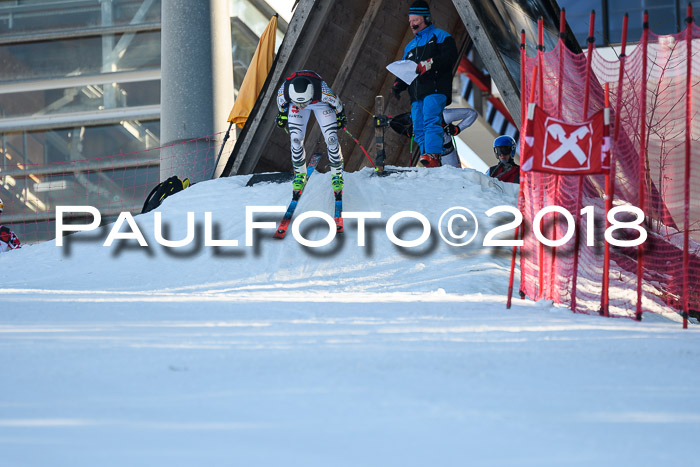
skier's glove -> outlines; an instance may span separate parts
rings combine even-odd
[[[344,111],[339,112],[341,113],[337,113],[337,128],[340,129],[346,127],[347,123],[347,119],[346,115]]]
[[[279,112],[276,118],[276,123],[279,128],[284,129],[287,127],[288,123],[288,118],[287,113]]]
[[[453,136],[457,136],[460,132],[460,131],[459,127],[451,123],[445,127],[445,131],[448,135]]]
[[[416,73],[418,73],[422,75],[431,69],[433,63],[433,59],[431,57],[430,59],[423,61],[422,61],[417,65],[416,69]]]

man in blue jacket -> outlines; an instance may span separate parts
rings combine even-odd
[[[409,85],[397,78],[390,92],[399,100],[401,92],[407,88],[410,96],[414,138],[421,150],[420,162],[427,167],[436,167],[441,165],[440,158],[443,148],[442,112],[445,106],[450,104],[452,91],[452,72],[457,59],[457,48],[454,40],[448,33],[433,26],[428,4],[422,0],[412,2],[409,11],[409,24],[415,37],[405,48],[403,59],[417,62],[416,71],[418,75]]]

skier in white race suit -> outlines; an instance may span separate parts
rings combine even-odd
[[[300,70],[287,77],[278,92],[277,103],[278,109],[277,126],[284,129],[288,127],[288,131],[291,141],[291,155],[294,172],[293,191],[298,192],[302,190],[306,182],[306,156],[304,146],[304,140],[307,126],[312,110],[322,131],[326,143],[330,168],[332,175],[332,190],[337,193],[342,192],[343,186],[343,159],[337,135],[337,130],[346,126],[347,120],[341,100],[334,93],[320,75],[310,70]]]

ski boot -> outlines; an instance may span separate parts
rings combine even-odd
[[[302,172],[296,172],[293,181],[293,198],[298,198],[302,191],[305,186],[307,179],[307,174]]]
[[[332,175],[332,188],[336,197],[340,194],[341,194],[344,186],[342,172],[339,172]]]
[[[442,166],[439,154],[434,154],[426,153],[420,157],[420,162],[424,167],[429,168],[438,167]]]

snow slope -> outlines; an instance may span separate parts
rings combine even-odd
[[[254,246],[246,247],[246,206],[287,206],[290,184],[263,184],[245,188],[248,177],[234,177],[198,184],[166,200],[160,209],[169,239],[185,239],[187,212],[194,212],[196,240],[185,248],[163,248],[154,239],[155,212],[134,217],[149,246],[140,248],[134,239],[103,247],[108,230],[71,235],[62,248],[49,241],[0,256],[0,268],[5,272],[0,307],[0,466],[206,466],[569,465],[696,465],[690,436],[700,427],[700,412],[690,399],[700,383],[698,331],[656,315],[645,315],[644,322],[577,315],[549,303],[515,300],[512,310],[504,309],[511,249],[481,247],[485,232],[509,217],[488,218],[483,213],[494,206],[516,204],[516,186],[499,183],[475,171],[447,167],[375,177],[369,170],[346,174],[345,211],[381,212],[381,219],[366,221],[366,246],[358,246],[358,222],[346,218],[344,234],[322,248],[305,248],[289,234],[282,242],[271,238],[272,229],[256,231]],[[388,218],[402,211],[420,211],[434,228],[424,246],[397,248],[384,232]],[[441,214],[455,205],[469,208],[479,219],[479,234],[467,247],[449,246],[435,233]],[[313,211],[333,212],[329,173],[313,175],[294,217]],[[204,246],[205,212],[211,212],[215,239],[239,240],[239,247]],[[400,221],[394,229],[403,240],[417,239],[422,231],[418,222]],[[320,240],[328,233],[324,223],[307,220],[300,231],[310,240]],[[256,221],[277,221],[282,214],[257,214]],[[456,221],[455,230],[471,225]]]

